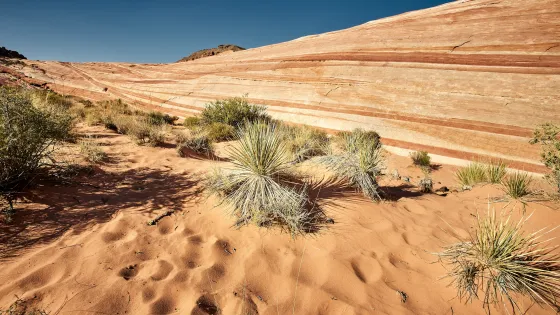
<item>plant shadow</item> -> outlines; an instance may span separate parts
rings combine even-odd
[[[92,225],[109,221],[119,211],[133,211],[150,215],[163,208],[177,211],[182,209],[185,202],[197,199],[200,195],[201,190],[196,181],[187,174],[173,174],[168,171],[145,168],[134,169],[119,173],[105,172],[97,167],[91,175],[75,177],[68,185],[56,185],[49,181],[38,180],[34,188],[24,194],[23,202],[16,204],[16,212],[11,223],[0,222],[1,231],[0,236],[0,261],[19,255],[27,248],[55,240],[71,228],[76,235]]]

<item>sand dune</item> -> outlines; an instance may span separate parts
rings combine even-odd
[[[288,234],[275,229],[262,229],[252,226],[233,229],[234,219],[225,215],[225,209],[200,193],[198,180],[214,166],[223,167],[229,163],[178,157],[174,149],[139,147],[128,138],[96,127],[81,127],[80,131],[95,135],[110,158],[91,175],[80,178],[78,184],[63,187],[41,186],[29,193],[14,224],[2,226],[0,256],[3,265],[0,274],[0,306],[8,306],[17,296],[30,300],[55,314],[431,314],[484,314],[480,302],[465,305],[457,299],[448,279],[439,279],[447,272],[433,253],[467,235],[475,222],[474,214],[486,211],[489,197],[504,196],[499,187],[490,185],[444,196],[419,194],[415,187],[399,180],[386,179],[384,184],[395,200],[376,204],[351,191],[340,190],[339,186],[323,188],[321,203],[335,223],[317,234],[292,240]],[[530,231],[547,226],[557,226],[560,222],[556,204],[546,203],[529,203],[529,211],[535,213],[526,228]],[[388,170],[396,169],[416,183],[423,172],[410,166],[410,159],[390,156]],[[450,187],[454,186],[453,166],[444,165],[433,173],[434,181]],[[148,226],[146,222],[169,210],[177,210],[154,226]],[[511,209],[515,217],[521,213],[519,205],[497,203],[494,207]],[[534,306],[529,314],[554,314],[552,310]],[[407,294],[406,302],[402,302],[398,290]],[[219,156],[230,143],[220,145]]]

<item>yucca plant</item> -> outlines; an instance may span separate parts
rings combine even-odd
[[[530,194],[530,185],[532,181],[531,176],[527,173],[518,171],[506,177],[502,180],[502,184],[504,189],[508,196],[513,197],[511,198],[517,199],[521,198]]]
[[[503,179],[507,172],[506,170],[507,166],[503,161],[490,161],[489,163],[485,165],[486,177],[487,181],[490,183],[501,183]]]
[[[459,182],[463,185],[470,186],[480,183],[486,182],[486,170],[484,165],[480,163],[476,162],[472,162],[467,166],[460,169],[456,172],[456,177]]]
[[[377,177],[381,175],[384,168],[380,142],[379,137],[376,132],[366,132],[358,129],[352,132],[346,132],[338,135],[342,140],[343,152],[339,154],[333,154],[318,158],[318,162],[323,164],[339,178],[348,182],[350,186],[354,187],[362,191],[363,194],[373,200],[380,200],[381,198]]]
[[[452,283],[456,288],[460,299],[470,302],[474,299],[482,298],[484,308],[490,313],[490,306],[496,304],[509,303],[514,313],[523,313],[522,307],[518,304],[516,294],[528,296],[534,303],[547,304],[557,311],[558,307],[557,300],[560,295],[560,271],[559,256],[552,251],[557,247],[546,245],[551,240],[542,240],[549,231],[542,230],[529,234],[523,233],[521,229],[527,218],[523,218],[517,223],[510,222],[512,218],[498,219],[494,210],[489,209],[487,217],[483,218],[477,215],[477,227],[469,240],[448,247],[438,255],[453,267],[447,276],[452,278]]]
[[[310,205],[303,185],[298,186],[295,179],[290,170],[290,158],[281,136],[275,126],[260,122],[246,124],[238,133],[239,144],[228,151],[233,167],[228,172],[216,171],[207,179],[207,187],[211,193],[216,195],[225,203],[231,206],[233,212],[239,219],[239,225],[252,221],[260,225],[279,223],[287,227],[293,235],[303,232],[303,227],[307,225],[309,221],[314,221],[315,217],[311,215]]]

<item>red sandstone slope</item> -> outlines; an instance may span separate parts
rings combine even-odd
[[[536,125],[547,121],[560,122],[560,0],[479,0],[457,2],[370,22],[350,29],[297,39],[289,42],[181,63],[150,65],[118,63],[80,63],[34,62],[47,73],[27,68],[26,74],[38,79],[49,81],[54,89],[94,99],[121,98],[137,104],[185,116],[198,111],[208,101],[247,93],[252,102],[268,105],[272,114],[281,119],[332,129],[369,128],[377,130],[389,145],[412,149],[428,149],[431,153],[460,158],[497,157],[513,161],[516,167],[540,171],[538,148],[528,145],[528,136]]]

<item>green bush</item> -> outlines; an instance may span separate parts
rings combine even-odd
[[[200,127],[202,123],[200,118],[196,116],[189,116],[191,117],[186,117],[183,123],[184,126],[188,129],[192,130]]]
[[[265,121],[271,119],[266,113],[266,107],[251,104],[250,105],[245,97],[235,97],[223,100],[220,100],[207,104],[205,108],[201,113],[201,119],[204,125],[210,125],[217,122],[235,127],[240,127],[243,123],[248,122]]]
[[[341,154],[333,154],[319,158],[318,162],[323,164],[339,178],[347,181],[351,186],[361,190],[363,194],[373,200],[380,200],[381,198],[377,177],[381,175],[384,168],[384,160],[381,149],[381,144],[379,135],[375,132],[371,131],[367,132],[356,128],[353,132],[343,132],[338,135],[344,150]]]
[[[416,151],[409,154],[412,160],[414,165],[422,168],[429,169],[431,164],[431,158],[428,153],[429,152],[423,151]]]
[[[551,170],[551,174],[547,174],[547,178],[556,186],[558,192],[560,192],[560,126],[549,123],[539,126],[534,132],[533,137],[530,142],[532,144],[536,144],[538,143],[542,145],[542,150],[541,157],[544,164]]]
[[[524,295],[530,298],[534,303],[547,304],[557,310],[560,281],[560,258],[554,251],[556,247],[545,244],[551,240],[546,234],[551,231],[541,230],[535,233],[526,234],[521,231],[523,224],[528,218],[522,218],[518,223],[512,222],[510,217],[503,220],[497,220],[495,211],[489,211],[489,215],[485,218],[477,217],[477,227],[469,239],[449,247],[439,254],[452,268],[448,275],[452,279],[452,283],[456,288],[459,298],[469,302],[475,299],[482,298],[484,307],[489,314],[491,305],[510,305],[514,313],[527,314],[526,310],[521,309],[523,304],[516,301],[516,294]]]
[[[216,142],[227,141],[235,139],[236,135],[236,130],[233,126],[222,123],[216,122],[217,123],[212,123],[204,127],[204,132],[211,141]]]
[[[302,162],[312,157],[317,156],[326,155],[329,151],[329,147],[330,141],[326,133],[322,131],[306,126],[296,126],[280,125],[280,129],[283,139],[286,144],[287,149],[291,155],[294,162]]]
[[[295,180],[292,175],[289,154],[282,140],[282,136],[275,126],[257,122],[246,125],[238,132],[239,144],[228,152],[234,167],[228,173],[217,171],[207,179],[207,188],[225,203],[231,206],[235,215],[239,218],[239,222],[244,223],[252,221],[261,226],[276,223],[280,224],[288,229],[294,235],[308,230],[309,226],[320,220],[317,212],[313,211],[304,188],[299,188],[294,187]]]
[[[4,87],[0,87],[0,194],[9,204],[9,213],[13,212],[13,202],[16,193],[25,188],[42,169],[50,165],[56,145],[61,142],[70,138],[72,126],[72,117],[53,107],[46,106],[41,108],[34,106],[29,92]]]

